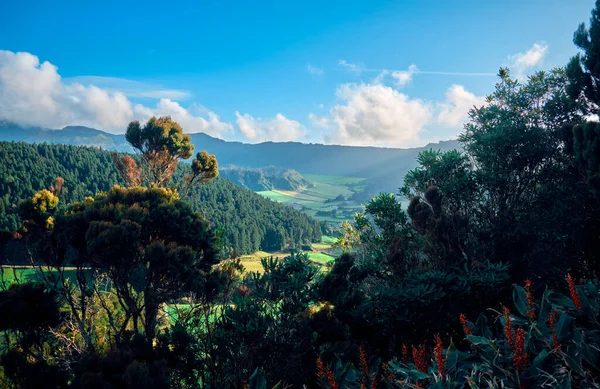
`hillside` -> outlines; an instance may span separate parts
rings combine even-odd
[[[400,149],[396,148],[361,147],[314,144],[306,144],[295,142],[268,142],[253,144],[226,141],[212,137],[203,133],[191,133],[192,142],[198,151],[206,149],[216,156],[222,166],[231,165],[248,168],[262,168],[272,166],[284,169],[292,169],[304,174],[315,174],[364,178],[368,180],[365,199],[381,191],[397,192],[397,188],[401,183],[406,172],[417,166],[416,158],[419,152],[431,148],[445,151],[460,148],[458,141],[446,141],[415,148]],[[132,151],[123,135],[110,134],[102,131],[85,127],[66,127],[60,130],[24,127],[11,123],[0,123],[0,140],[9,141],[41,142],[92,146],[109,150]],[[185,129],[189,132],[194,129]]]
[[[258,168],[247,168],[229,165],[229,166],[220,167],[219,171],[219,175],[230,180],[236,184],[254,191],[270,191],[276,189],[294,191],[314,186],[314,184],[296,171],[288,169],[283,169],[274,167]]]
[[[31,196],[37,191],[53,184],[56,177],[63,177],[65,182],[60,195],[61,204],[79,201],[100,191],[106,191],[116,184],[123,184],[111,161],[110,153],[95,148],[57,145],[0,142],[0,160],[4,161],[0,168],[0,229],[15,230],[20,224],[18,213],[18,203]],[[208,184],[192,188],[187,199],[194,209],[204,215],[211,223],[212,227],[221,230],[226,246],[242,255],[260,250],[280,250],[287,245],[298,246],[311,242],[319,242],[321,238],[319,222],[301,212],[265,198],[247,189],[237,186],[227,179],[217,178]],[[181,163],[175,175],[175,183],[179,182],[189,166]]]

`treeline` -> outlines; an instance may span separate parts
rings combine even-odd
[[[40,190],[55,184],[56,176],[65,180],[59,195],[61,207],[108,190],[115,184],[124,184],[111,159],[111,153],[91,147],[7,142],[0,142],[0,158],[3,162],[0,167],[0,229],[15,231],[22,223],[19,214],[19,203]],[[296,247],[321,239],[321,229],[317,221],[298,211],[260,196],[225,179],[218,178],[207,184],[192,187],[186,199],[194,210],[206,216],[214,229],[221,230],[224,246],[229,251],[245,254],[260,250],[279,250],[287,246]],[[187,164],[179,164],[174,177],[175,184],[180,183],[191,167]]]

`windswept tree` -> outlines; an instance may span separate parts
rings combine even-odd
[[[169,182],[179,160],[191,158],[194,147],[190,141],[190,136],[183,133],[182,127],[168,116],[159,118],[151,117],[146,124],[142,126],[139,121],[134,121],[129,124],[125,136],[127,141],[131,144],[133,148],[140,152],[143,163],[143,167],[144,173],[149,184],[153,184],[160,187]]]
[[[191,165],[192,173],[184,175],[184,193],[187,194],[192,186],[196,183],[207,183],[218,176],[218,163],[216,157],[210,154],[206,150],[196,154],[196,158],[193,160]]]
[[[125,135],[126,139],[141,156],[142,165],[140,170],[133,159],[125,157],[120,160],[116,155],[113,159],[122,177],[129,186],[139,185],[143,180],[149,185],[164,187],[170,182],[179,161],[190,158],[193,154],[194,146],[189,135],[183,133],[182,127],[168,116],[156,118],[152,117],[143,127],[139,121],[134,121],[129,124]],[[198,182],[206,183],[218,175],[218,166],[215,156],[204,151],[197,154],[196,158],[192,162],[192,174],[186,176],[185,192],[187,192],[193,183]]]

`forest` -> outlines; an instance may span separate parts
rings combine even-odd
[[[59,208],[100,192],[105,192],[118,183],[123,185],[123,181],[111,159],[111,153],[91,147],[5,142],[0,142],[0,159],[5,162],[0,166],[0,228],[12,232],[16,231],[21,223],[18,206],[20,202],[53,184],[58,176],[62,179]],[[224,251],[245,254],[267,249],[275,251],[291,247],[298,247],[311,242],[321,242],[321,227],[317,221],[296,210],[266,199],[225,179],[217,178],[206,185],[191,187],[186,199],[195,211],[201,211],[210,222],[213,229],[220,230],[224,243]],[[190,167],[182,162],[173,176],[175,184],[179,183]],[[271,174],[269,183],[285,180],[283,172],[279,175]],[[284,172],[293,177],[292,172]]]
[[[313,220],[219,178],[218,159],[209,150],[195,153],[190,137],[169,117],[151,118],[147,123],[131,122],[124,136],[136,154],[114,154],[84,147],[1,143],[2,169],[3,222],[11,228],[2,232],[0,245],[21,244],[23,260],[39,273],[40,282],[3,282],[0,291],[0,383],[6,388],[327,388],[592,388],[600,386],[600,121],[600,4],[598,0],[589,25],[581,24],[572,39],[580,52],[564,66],[516,80],[507,68],[499,68],[497,83],[483,105],[471,108],[456,150],[423,150],[399,186],[399,193],[381,193],[364,204],[364,210],[340,226],[336,245],[342,253],[329,268],[319,267],[294,249],[283,259],[263,258],[263,272],[246,272],[233,250],[258,247],[272,249],[320,239],[320,227]],[[411,199],[403,208],[401,198]]]

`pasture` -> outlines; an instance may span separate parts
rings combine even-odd
[[[306,213],[320,221],[327,221],[336,224],[340,223],[353,217],[354,213],[362,209],[362,205],[356,203],[350,199],[353,194],[364,190],[365,186],[365,180],[361,178],[356,177],[334,176],[310,174],[303,174],[304,177],[310,180],[314,183],[313,187],[305,188],[295,191],[274,190],[256,192],[275,201],[289,205]],[[340,196],[344,196],[345,200],[335,200]]]

